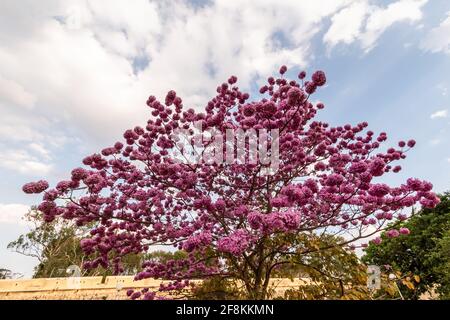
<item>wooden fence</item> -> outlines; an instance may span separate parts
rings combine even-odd
[[[97,300],[101,299],[114,300],[119,300],[126,299],[126,291],[129,289],[137,289],[148,288],[156,290],[164,281],[152,279],[147,279],[138,281],[134,281],[132,276],[110,276],[105,278],[101,277],[46,278],[25,280],[21,279],[5,280],[0,280],[0,300],[83,300]],[[275,288],[276,294],[282,295],[286,290],[303,284],[308,281],[299,279],[294,281],[287,279],[275,279],[271,280],[271,285]]]

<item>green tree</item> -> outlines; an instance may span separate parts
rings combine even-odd
[[[395,238],[388,238],[385,233],[381,235],[382,243],[378,245],[371,243],[366,250],[366,255],[361,259],[368,264],[373,264],[381,266],[386,265],[390,265],[394,271],[398,271],[403,274],[411,274],[411,276],[418,276],[420,280],[413,286],[400,283],[399,287],[404,297],[410,299],[418,299],[420,295],[426,292],[430,292],[434,289],[441,293],[441,298],[448,297],[450,270],[449,266],[450,232],[450,193],[448,192],[440,196],[441,202],[435,209],[423,209],[412,216],[408,221],[402,222],[399,226],[408,228],[412,233],[408,235],[401,235]]]
[[[283,265],[276,271],[277,276],[290,278],[301,277],[309,280],[297,288],[289,290],[285,293],[285,298],[290,299],[306,299],[310,300],[325,299],[369,299],[370,297],[367,285],[367,275],[366,268],[359,260],[355,253],[338,245],[343,239],[336,236],[327,234],[317,235],[311,234],[307,235],[303,234],[296,240],[303,242],[303,248],[312,252],[308,254],[295,254]],[[319,247],[328,249],[319,251],[314,250]]]
[[[443,238],[438,241],[437,248],[433,256],[436,260],[441,262],[440,264],[435,266],[434,272],[436,273],[438,280],[436,281],[440,284],[437,288],[437,291],[442,299],[450,300],[450,229],[444,233]]]
[[[180,260],[184,259],[188,256],[187,252],[182,250],[178,250],[174,252],[159,250],[148,253],[148,254],[145,255],[145,260],[153,261],[161,263],[165,263],[169,260]]]
[[[0,280],[11,279],[15,278],[19,278],[23,276],[24,275],[18,274],[20,273],[15,273],[8,269],[4,268],[0,268]]]

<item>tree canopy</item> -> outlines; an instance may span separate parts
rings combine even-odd
[[[90,230],[81,242],[81,248],[91,258],[83,263],[86,269],[111,268],[117,273],[124,271],[120,260],[128,255],[146,253],[152,245],[163,245],[187,251],[187,258],[164,261],[145,261],[135,279],[163,278],[172,280],[171,284],[160,287],[158,292],[138,291],[130,294],[131,298],[157,299],[160,293],[180,290],[189,285],[191,279],[219,277],[243,281],[247,298],[262,299],[268,295],[270,280],[278,266],[290,262],[292,256],[306,256],[340,247],[348,248],[385,229],[391,221],[406,219],[401,210],[419,203],[426,207],[433,207],[439,202],[429,182],[411,178],[399,186],[390,186],[379,181],[381,176],[398,173],[402,168],[398,163],[417,142],[413,140],[400,141],[391,147],[383,147],[388,137],[384,131],[377,135],[364,122],[333,127],[314,118],[326,107],[322,102],[312,103],[309,97],[326,83],[325,72],[316,70],[307,81],[305,72],[300,72],[297,80],[285,79],[286,66],[282,66],[277,77],[269,77],[260,90],[260,96],[250,101],[250,94],[240,91],[235,75],[217,87],[217,95],[206,104],[203,113],[184,106],[182,100],[174,90],[169,91],[162,103],[153,95],[146,100],[152,114],[144,127],[138,126],[123,133],[124,142],[119,141],[104,149],[83,159],[84,167],[74,168],[69,179],[60,182],[50,190],[48,182],[42,180],[23,185],[25,193],[45,193],[38,207],[47,223],[62,218]],[[338,243],[305,247],[302,235],[324,233],[343,239]],[[395,237],[410,231],[393,228],[388,236]]]

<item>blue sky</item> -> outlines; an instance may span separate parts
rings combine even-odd
[[[35,261],[6,250],[6,245],[28,229],[20,218],[40,198],[23,194],[20,187],[26,182],[46,177],[51,183],[65,178],[84,156],[115,142],[128,127],[143,123],[150,116],[144,102],[150,93],[162,98],[169,89],[175,89],[184,99],[185,105],[200,109],[214,93],[215,87],[233,74],[238,76],[240,85],[253,94],[263,79],[277,71],[282,63],[289,67],[288,76],[294,77],[301,68],[311,72],[317,69],[326,70],[328,82],[312,99],[324,101],[326,108],[318,116],[334,125],[367,121],[374,132],[386,131],[392,144],[401,139],[415,138],[418,143],[403,163],[404,170],[398,175],[386,178],[389,183],[398,184],[411,176],[427,179],[433,183],[438,193],[450,189],[450,53],[450,3],[446,0],[406,0],[378,1],[374,0],[294,1],[123,1],[24,1],[2,0],[0,7],[0,265],[30,277]]]

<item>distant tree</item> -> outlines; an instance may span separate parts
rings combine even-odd
[[[145,260],[150,261],[161,263],[165,263],[170,260],[181,260],[185,259],[188,255],[186,251],[180,250],[178,250],[173,252],[161,250],[157,250],[149,253],[145,255]]]
[[[68,277],[67,268],[72,265],[80,267],[83,276],[106,275],[113,274],[113,270],[104,269],[99,266],[88,270],[82,269],[86,256],[81,247],[80,242],[81,237],[86,236],[87,228],[80,227],[73,223],[60,219],[56,219],[50,223],[45,223],[42,218],[42,214],[39,210],[32,209],[24,217],[32,226],[29,232],[19,236],[19,238],[8,244],[7,248],[23,255],[36,258],[39,264],[34,268],[33,278],[62,277]],[[141,260],[139,255],[130,255],[124,257],[122,274],[135,274],[139,269]]]
[[[3,268],[0,268],[0,280],[9,279],[10,279],[12,274],[11,270]]]
[[[418,299],[421,294],[436,288],[443,298],[449,298],[450,286],[450,193],[448,192],[440,196],[441,202],[434,209],[426,208],[414,214],[410,220],[395,225],[400,228],[407,228],[412,234],[392,237],[387,233],[382,234],[380,244],[371,243],[366,250],[366,254],[363,258],[364,262],[381,266],[388,265],[395,271],[413,276],[418,276],[419,282],[412,282],[400,283],[399,287],[404,297],[411,299]]]
[[[11,274],[11,271],[9,269],[1,268],[0,269],[0,280],[7,279],[9,279]]]
[[[23,274],[14,272],[8,269],[4,268],[0,268],[0,280],[10,279],[21,278],[23,277]]]

